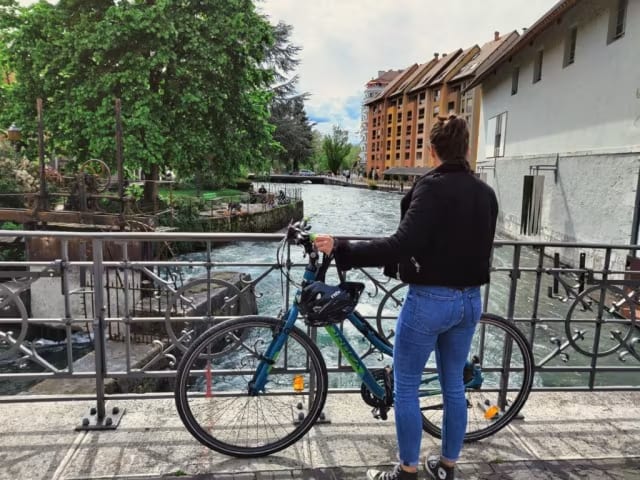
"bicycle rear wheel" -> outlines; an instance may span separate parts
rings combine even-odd
[[[307,335],[297,327],[292,328],[280,353],[270,369],[264,389],[256,394],[249,394],[251,381],[273,339],[281,332],[283,321],[268,317],[250,316],[227,321],[210,329],[192,344],[185,354],[178,367],[175,394],[176,407],[185,426],[196,439],[206,446],[221,453],[237,457],[256,457],[268,455],[284,449],[297,441],[313,426],[325,403],[328,385],[326,366],[319,350]]]
[[[519,412],[526,401],[532,386],[534,373],[534,358],[527,339],[517,327],[500,317],[489,314],[483,314],[473,339],[469,359],[476,357],[483,378],[468,379],[466,392],[467,406],[467,423],[465,442],[472,442],[491,436],[506,426]],[[438,381],[434,381],[429,383],[421,394],[420,404],[423,418],[423,429],[437,438],[441,438],[443,417],[443,400]],[[438,391],[431,386],[436,384]]]

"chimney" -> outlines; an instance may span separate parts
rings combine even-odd
[[[378,77],[380,77],[387,72],[384,71],[380,71],[379,69],[378,73]]]
[[[434,54],[434,59],[438,60],[439,56],[439,54],[440,53],[436,52]]]
[[[444,59],[447,55],[447,53],[443,53],[442,56]]]
[[[528,29],[527,27],[523,27],[522,30],[523,33],[526,33]]]
[[[500,38],[500,33],[499,31],[495,31],[494,34],[494,41],[498,41]]]

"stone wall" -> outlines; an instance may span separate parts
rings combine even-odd
[[[263,212],[253,213],[250,215],[237,215],[221,218],[202,219],[204,230],[211,232],[232,232],[255,233],[271,233],[285,228],[292,220],[296,221],[302,219],[304,215],[303,205],[303,201],[299,200],[286,205],[278,206],[267,210]]]
[[[484,172],[488,184],[495,190],[499,204],[498,231],[501,235],[518,240],[563,242],[598,243],[625,245],[637,242],[632,237],[637,188],[640,165],[640,153],[628,153],[601,155],[587,153],[574,156],[569,155],[559,156],[556,179],[553,171],[540,171],[539,175],[544,175],[540,229],[537,235],[521,235],[521,221],[524,177],[531,174],[530,169],[532,165],[554,165],[557,156],[528,156],[498,159],[494,170],[488,170]],[[623,269],[626,261],[626,251],[616,251],[612,262],[616,269]],[[604,249],[587,257],[587,266],[603,261]],[[576,265],[575,252],[560,252],[568,263]]]

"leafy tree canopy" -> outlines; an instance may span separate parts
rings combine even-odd
[[[35,101],[38,96],[45,100],[45,123],[56,150],[81,160],[100,158],[113,165],[115,161],[114,123],[114,98],[122,98],[125,161],[129,169],[142,168],[150,178],[157,178],[160,168],[169,167],[182,175],[213,173],[221,178],[230,178],[237,174],[241,166],[260,167],[277,146],[272,137],[273,128],[269,123],[269,107],[273,94],[271,87],[277,80],[276,69],[269,67],[275,43],[274,28],[255,9],[252,0],[128,0],[62,0],[56,5],[41,2],[25,8],[18,7],[14,0],[0,0],[0,68],[4,62],[15,74],[16,82],[2,91],[0,121],[7,125],[15,121],[31,136],[35,130]]]
[[[348,140],[348,132],[342,129],[338,126],[334,126],[331,134],[324,137],[322,148],[327,160],[327,167],[335,174],[337,174],[345,164],[346,159],[351,150],[351,145]]]

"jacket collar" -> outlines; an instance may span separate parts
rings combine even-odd
[[[442,163],[441,165],[428,172],[425,176],[435,176],[440,174],[458,172],[465,172],[469,171],[467,165],[460,163]]]

